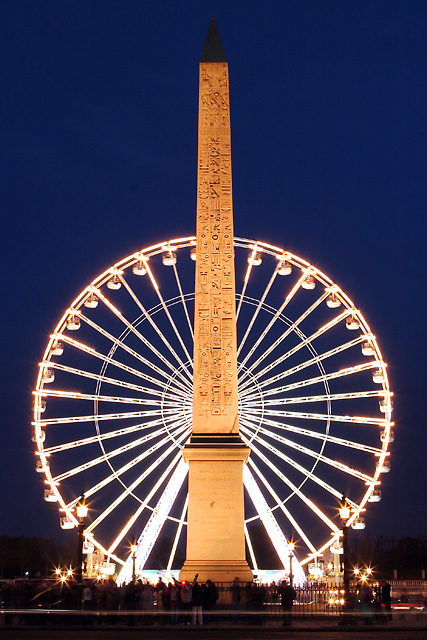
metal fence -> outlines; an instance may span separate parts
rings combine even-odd
[[[126,596],[126,587],[121,590],[121,597],[113,602],[104,596],[108,585],[102,584],[94,584],[93,599],[89,602],[82,601],[81,592],[75,584],[59,591],[53,587],[38,591],[28,599],[25,607],[19,598],[3,599],[0,615],[0,626],[33,625],[78,625],[82,626],[103,625],[125,625],[129,626],[191,624],[197,619],[191,604],[185,605],[181,603],[174,606],[164,601],[160,594],[156,594],[152,586],[152,603],[144,607],[143,600],[138,596],[131,599]],[[218,598],[215,605],[205,603],[202,609],[203,624],[225,625],[232,624],[280,626],[284,618],[279,588],[275,585],[251,584],[246,585],[216,584]],[[343,615],[343,588],[309,587],[296,589],[296,596],[292,608],[292,615],[294,619],[305,617],[323,617],[336,618]],[[350,599],[354,609],[357,604],[357,592],[350,592]],[[68,594],[68,601],[62,596]]]
[[[308,588],[295,588],[296,596],[292,610],[292,615],[316,616],[321,615],[336,616],[341,614],[343,603],[343,589],[338,587],[333,589],[325,587],[320,588],[310,587]],[[240,587],[238,609],[242,612],[261,612],[265,615],[282,615],[281,597],[277,585],[250,585]],[[233,585],[224,584],[217,586],[219,596],[218,601],[222,609],[232,609],[236,602],[236,589]]]

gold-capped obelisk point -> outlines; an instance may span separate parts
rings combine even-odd
[[[249,449],[244,446],[239,435],[238,409],[236,317],[234,264],[230,118],[228,65],[215,21],[212,17],[200,63],[199,90],[198,158],[194,338],[193,422],[191,442],[183,450],[184,459],[189,465],[189,493],[186,560],[179,578],[192,579],[197,572],[200,580],[231,581],[237,576],[242,580],[252,580],[252,573],[245,559],[243,480],[243,466],[249,455]]]

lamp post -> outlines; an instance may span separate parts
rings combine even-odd
[[[86,517],[88,512],[88,508],[86,504],[84,494],[83,494],[77,504],[76,511],[78,522],[78,550],[77,559],[76,580],[77,584],[82,585],[83,571],[82,573],[83,555],[83,543],[84,521]]]
[[[293,584],[292,563],[293,556],[293,552],[295,547],[295,545],[291,540],[288,544],[289,556],[289,583],[292,588]]]
[[[132,559],[132,581],[134,585],[136,581],[136,573],[135,568],[136,558],[136,554],[138,547],[137,543],[136,542],[136,538],[134,534],[132,543],[130,549],[131,547]]]
[[[339,513],[342,525],[343,549],[343,557],[342,561],[343,567],[344,599],[344,611],[348,610],[349,602],[349,591],[350,575],[348,559],[348,528],[346,524],[348,519],[350,516],[350,510],[344,495],[342,498],[342,503],[339,509]]]

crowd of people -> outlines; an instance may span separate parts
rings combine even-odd
[[[218,603],[219,590],[212,580],[199,583],[197,574],[192,582],[186,580],[180,581],[173,579],[167,583],[160,577],[155,585],[139,579],[119,587],[113,579],[103,580],[84,580],[82,585],[78,585],[74,580],[60,581],[56,580],[29,580],[7,581],[0,584],[0,598],[3,609],[10,610],[45,609],[63,611],[83,611],[89,625],[96,611],[107,612],[106,623],[116,624],[118,615],[125,615],[127,624],[143,624],[200,625],[209,624],[211,616]],[[267,600],[272,600],[283,608],[286,624],[290,624],[290,611],[296,593],[293,587],[284,583],[278,586],[274,583],[269,586],[253,582],[241,584],[238,577],[227,587],[222,586],[221,610],[229,610],[233,623],[262,624],[263,607]]]
[[[82,621],[91,625],[98,613],[98,621],[116,625],[119,619],[129,625],[149,625],[153,624],[170,625],[207,625],[218,614],[227,615],[232,624],[246,624],[261,625],[265,623],[267,614],[281,615],[283,626],[291,626],[293,602],[308,606],[317,605],[317,613],[332,613],[327,604],[328,589],[296,588],[285,581],[268,585],[252,582],[242,584],[237,576],[232,584],[216,586],[210,579],[199,583],[197,574],[192,582],[173,578],[166,582],[160,577],[155,585],[140,579],[118,586],[114,579],[100,580],[85,579],[80,586],[75,580],[21,580],[0,582],[0,601],[2,610],[16,610],[48,610],[57,612],[56,620],[65,624],[73,624],[73,615],[83,611]],[[374,594],[367,583],[351,593],[350,610],[358,610],[363,620],[368,624],[378,609],[391,619],[390,585],[384,581]],[[299,605],[299,613],[304,612]]]

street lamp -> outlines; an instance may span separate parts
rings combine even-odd
[[[348,528],[346,523],[350,516],[350,510],[345,496],[342,496],[342,503],[339,509],[339,513],[342,525],[343,547],[342,561],[343,567],[344,598],[344,610],[348,610],[349,600],[349,590],[350,576],[348,560]]]
[[[77,559],[76,580],[79,585],[81,585],[83,576],[82,568],[83,562],[83,543],[84,521],[87,516],[88,512],[88,508],[85,501],[85,497],[83,493],[76,507],[76,511],[78,522],[78,552]]]
[[[289,582],[290,586],[293,586],[292,561],[293,557],[293,552],[295,548],[295,544],[291,541],[288,543],[289,557]]]
[[[132,543],[130,549],[131,549],[132,559],[132,581],[134,585],[136,581],[135,563],[136,561],[136,554],[138,547],[136,540],[135,534],[134,534]]]

